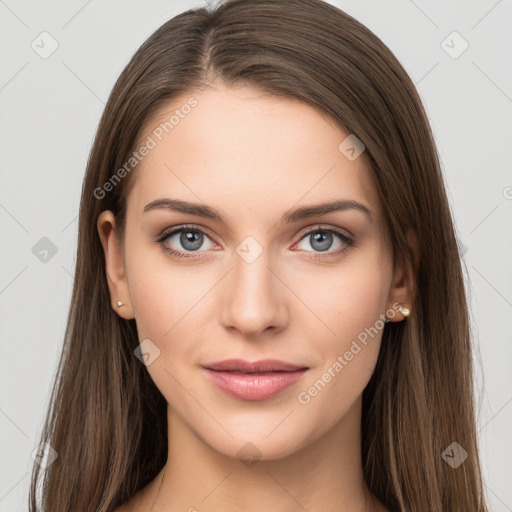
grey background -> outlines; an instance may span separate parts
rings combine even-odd
[[[0,512],[26,511],[32,453],[37,445],[64,331],[74,269],[80,191],[87,157],[102,109],[116,78],[137,48],[162,23],[187,8],[203,5],[201,1],[40,1],[0,0],[0,356]],[[512,0],[450,1],[403,0],[391,1],[331,1],[370,28],[390,47],[413,79],[425,104],[438,144],[459,238],[466,252],[464,257],[470,289],[476,349],[478,427],[486,488],[494,512],[512,511],[512,371],[512,181],[511,158],[512,126]],[[30,45],[45,30],[59,45],[55,52],[44,60]],[[57,252],[49,252],[44,262],[37,250],[43,237],[50,239]],[[459,53],[464,42],[453,35],[443,42],[455,30],[470,44],[466,51],[455,59],[444,50]]]

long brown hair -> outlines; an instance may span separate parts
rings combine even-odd
[[[214,76],[231,86],[249,85],[276,96],[299,99],[331,117],[342,129],[360,139],[381,199],[395,257],[414,267],[413,308],[406,322],[389,322],[384,328],[381,349],[375,372],[363,393],[362,454],[365,478],[371,491],[387,508],[413,512],[486,511],[477,443],[473,401],[473,376],[469,316],[460,255],[436,147],[426,114],[411,79],[386,45],[371,31],[343,11],[320,0],[228,0],[217,5],[187,11],[166,22],[137,51],[116,82],[102,116],[88,162],[82,193],[74,286],[63,347],[41,439],[58,452],[58,458],[45,469],[34,464],[29,501],[30,509],[50,512],[114,510],[151,481],[166,463],[167,449],[166,402],[133,352],[139,344],[135,321],[121,319],[112,308],[106,277],[104,255],[95,224],[102,210],[113,210],[121,230],[124,224],[127,192],[136,168],[120,180],[113,176],[129,159],[148,120],[177,96],[201,88]],[[455,469],[441,455],[454,441],[467,452],[467,459]],[[415,260],[405,235],[410,228],[416,235],[418,256]],[[43,476],[39,510],[35,492]]]

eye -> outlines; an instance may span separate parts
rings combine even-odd
[[[180,258],[192,258],[196,257],[195,255],[186,253],[200,252],[211,249],[214,244],[206,233],[200,229],[187,226],[181,226],[165,232],[157,241],[166,252],[170,253],[173,257]],[[210,245],[203,246],[205,241],[210,241]],[[176,250],[173,246],[178,247]]]
[[[306,242],[306,251],[311,252],[308,247],[312,249],[315,254],[311,258],[320,258],[339,254],[347,252],[351,247],[355,246],[355,241],[339,229],[331,227],[327,228],[319,226],[314,229],[307,232],[303,235],[299,243]],[[337,246],[337,250],[329,251],[333,245]],[[336,245],[336,239],[338,240]]]

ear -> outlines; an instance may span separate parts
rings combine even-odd
[[[106,210],[99,215],[97,223],[97,227],[99,235],[103,248],[105,256],[106,275],[113,309],[123,318],[128,319],[134,318],[132,304],[127,277],[124,264],[122,246],[118,238],[116,227],[115,217],[112,211]],[[117,305],[118,301],[122,301],[123,305],[119,307]]]
[[[395,261],[391,286],[388,299],[387,311],[392,310],[396,313],[392,316],[389,314],[388,321],[400,321],[407,317],[396,307],[400,305],[411,312],[413,307],[412,300],[412,286],[415,273],[418,266],[419,257],[417,241],[417,237],[413,231],[409,230],[406,235],[407,240],[411,250],[413,269],[408,265],[406,265],[404,261],[400,260]]]

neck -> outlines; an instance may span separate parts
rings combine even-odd
[[[328,429],[313,442],[282,458],[267,460],[254,444],[240,443],[241,451],[234,457],[219,453],[197,436],[191,427],[184,422],[168,407],[168,428],[169,450],[167,464],[155,480],[151,494],[153,505],[151,512],[160,512],[174,510],[194,511],[207,510],[258,512],[269,510],[280,512],[295,512],[299,510],[330,512],[336,511],[367,512],[375,510],[364,482],[360,446],[361,400],[358,400],[340,421]]]

